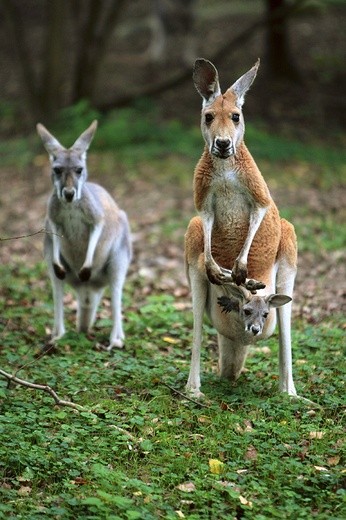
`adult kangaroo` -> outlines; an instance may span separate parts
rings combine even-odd
[[[280,391],[296,396],[292,373],[291,336],[291,301],[296,273],[297,245],[294,227],[287,221],[281,218],[267,186],[253,158],[244,143],[244,121],[242,110],[245,95],[255,78],[259,65],[259,61],[222,95],[216,68],[209,60],[197,59],[194,66],[193,78],[196,89],[203,98],[201,128],[205,144],[204,152],[196,167],[194,177],[194,200],[198,215],[190,221],[185,237],[185,253],[187,274],[192,294],[194,325],[191,367],[186,389],[196,397],[204,395],[200,392],[200,353],[203,316],[206,311],[218,333],[219,367],[222,376],[234,380],[238,378],[247,356],[248,345],[261,338],[271,336],[276,324],[276,307],[278,316],[280,351],[279,357],[280,373],[279,383]],[[252,292],[261,287],[258,294],[268,306],[261,331],[254,327],[244,330],[244,319],[239,319],[239,310],[249,304],[250,296],[227,289],[228,284],[242,285]],[[238,301],[227,305],[222,299],[225,295]],[[255,305],[253,300],[250,307]]]
[[[87,171],[86,154],[97,127],[95,120],[78,138],[71,148],[67,149],[41,124],[37,124],[37,130],[49,155],[51,166],[51,174],[53,190],[48,202],[44,251],[53,290],[54,304],[54,324],[52,334],[53,341],[60,338],[65,334],[63,315],[63,285],[65,281],[76,290],[78,302],[77,319],[77,331],[85,332],[91,328],[95,320],[98,305],[106,286],[110,286],[113,325],[107,350],[123,346],[124,334],[122,325],[121,304],[123,286],[132,254],[131,249],[130,231],[126,213],[120,209],[109,193],[98,184],[87,182]]]

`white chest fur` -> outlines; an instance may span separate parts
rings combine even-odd
[[[218,172],[213,178],[211,187],[213,195],[213,207],[216,220],[229,217],[233,220],[235,216],[242,218],[248,219],[253,203],[250,193],[244,188],[244,184],[239,179],[239,175],[236,170],[230,169],[225,169]]]

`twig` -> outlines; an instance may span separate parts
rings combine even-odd
[[[52,396],[56,404],[63,406],[67,406],[74,409],[78,410],[87,411],[84,407],[75,403],[66,400],[60,399],[56,392],[48,385],[42,384],[36,384],[19,378],[0,369],[0,375],[4,376],[8,381],[30,388],[43,391],[47,393]]]
[[[40,229],[40,230],[30,234],[6,238],[0,237],[0,241],[4,241],[13,240],[30,237],[41,233],[50,233],[44,228]]]
[[[209,406],[204,404],[189,397],[185,394],[172,387],[163,381],[160,381],[161,384],[165,386],[173,392],[179,395],[183,398],[201,407],[207,408],[207,409],[211,408]]]
[[[43,233],[51,235],[55,235],[61,238],[64,236],[56,233],[46,230],[48,229],[43,228],[38,231],[34,232],[33,233],[19,236],[11,237],[6,238],[0,237],[0,242],[2,241],[6,241],[20,239],[30,237],[38,234]]]
[[[49,394],[54,400],[57,405],[62,406],[66,406],[79,411],[83,411],[91,413],[95,413],[81,405],[65,400],[61,399],[55,391],[49,385],[32,383],[26,380],[21,379],[0,369],[0,375],[4,376],[8,381],[30,388],[43,391]],[[135,442],[137,442],[135,438],[131,433],[124,429],[116,425],[113,424],[109,426],[115,429],[121,433],[126,435],[130,439]]]

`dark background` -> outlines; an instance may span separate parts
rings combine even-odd
[[[260,57],[261,67],[256,83],[256,96],[249,96],[246,108],[253,118],[258,118],[271,127],[303,139],[318,138],[340,144],[345,121],[345,31],[346,11],[345,2],[340,0],[195,0],[184,0],[0,0],[0,133],[5,137],[31,130],[33,123],[40,119],[47,123],[53,122],[59,109],[84,99],[101,112],[133,104],[137,98],[151,99],[159,108],[162,118],[177,119],[192,124],[196,123],[200,103],[191,85],[191,71],[194,58],[200,56],[212,60],[219,69],[223,88],[244,72]]]

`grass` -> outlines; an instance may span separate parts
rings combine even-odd
[[[2,413],[0,440],[5,449],[0,462],[0,518],[33,519],[45,518],[86,519],[222,518],[297,518],[340,519],[345,517],[344,490],[345,471],[342,464],[344,378],[341,347],[343,318],[335,316],[328,323],[313,327],[301,322],[294,331],[295,377],[299,393],[318,403],[321,407],[311,407],[300,401],[292,401],[277,393],[277,337],[254,349],[247,362],[248,370],[234,387],[218,379],[213,329],[206,325],[203,355],[203,389],[207,396],[204,407],[184,399],[170,388],[183,392],[188,374],[192,324],[190,313],[181,312],[172,295],[150,295],[145,302],[132,305],[131,287],[125,293],[127,343],[125,350],[108,354],[94,349],[95,343],[106,341],[111,323],[105,318],[98,324],[94,335],[87,337],[74,332],[74,311],[67,312],[68,334],[60,341],[58,354],[36,358],[47,324],[51,324],[52,310],[48,281],[37,283],[42,278],[44,267],[41,263],[33,268],[0,266],[3,283],[1,304],[2,364],[3,368],[33,382],[46,383],[54,387],[61,398],[70,399],[86,408],[85,412],[56,406],[48,395],[21,387],[7,388],[4,379],[1,383]],[[131,437],[115,428],[114,424],[129,432]]]
[[[53,316],[51,290],[43,262],[29,267],[17,259],[10,265],[0,265],[0,304],[1,368],[32,382],[50,384],[61,397],[85,407],[83,411],[55,405],[49,394],[17,386],[10,386],[0,378],[1,419],[0,424],[0,517],[30,520],[49,519],[187,519],[191,520],[227,518],[342,520],[345,516],[344,416],[345,370],[342,348],[346,318],[335,313],[323,322],[315,325],[296,320],[293,329],[294,375],[298,393],[316,403],[316,407],[278,394],[277,336],[261,343],[251,351],[239,383],[232,386],[218,378],[215,331],[205,323],[202,386],[207,398],[202,405],[182,397],[189,369],[192,328],[192,315],[178,299],[161,290],[147,295],[130,279],[124,295],[126,349],[108,354],[96,347],[108,340],[111,324],[108,306],[102,313],[93,332],[86,336],[74,332],[75,310],[68,303],[66,315],[67,332],[53,355],[39,355]],[[104,171],[115,171],[126,180],[116,188],[126,191],[126,181],[142,177],[164,193],[168,178],[174,186],[191,186],[191,171],[202,146],[198,129],[185,129],[178,123],[162,124],[155,135],[149,133],[150,117],[158,117],[152,107],[149,117],[143,105],[136,108],[146,117],[134,118],[133,108],[103,118],[89,160],[93,167],[97,162],[103,180]],[[259,161],[270,186],[293,190],[300,186],[331,190],[343,182],[345,152],[303,144],[272,136],[247,125],[248,146]],[[339,223],[340,214],[329,211],[327,216],[306,206],[293,207],[286,204],[281,213],[295,223],[302,253],[340,252],[345,245],[346,235]],[[2,143],[3,164],[23,170],[43,153],[36,136]],[[54,132],[67,146],[98,115],[82,104],[72,110],[63,112]],[[173,207],[159,223],[162,234],[176,240],[177,224],[188,217]]]

